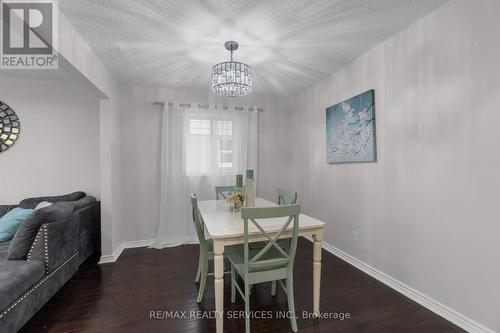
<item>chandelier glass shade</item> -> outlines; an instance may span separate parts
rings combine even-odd
[[[238,48],[238,44],[232,40],[225,43],[225,48],[231,52],[231,61],[227,62],[224,62],[214,65],[212,69],[212,78],[211,87],[213,92],[218,95],[231,97],[240,96],[244,96],[252,92],[252,77],[251,68],[249,65],[239,62],[233,61],[232,52]]]

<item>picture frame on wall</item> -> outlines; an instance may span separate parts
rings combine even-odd
[[[326,108],[326,138],[327,162],[331,164],[338,163],[365,162],[376,162],[375,103],[375,91],[372,89],[367,91],[332,106]]]

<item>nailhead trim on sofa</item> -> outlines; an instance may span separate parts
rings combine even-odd
[[[48,244],[48,240],[47,225],[43,225],[44,233],[44,244],[45,262],[45,272],[48,273],[49,269],[49,263]]]
[[[52,272],[44,277],[44,278],[26,292],[20,297],[12,304],[2,313],[0,314],[0,318],[1,318],[7,314],[7,313],[13,309],[34,291],[40,287],[43,284],[57,272],[64,266],[79,254],[79,252],[77,252],[74,254],[58,267]]]
[[[45,261],[44,259],[45,273],[47,274],[49,270],[49,266],[48,245],[48,238],[47,225],[43,225],[39,230],[37,233],[28,253],[27,257],[27,261],[31,261],[31,258],[32,252],[35,246],[38,242],[41,237],[42,232],[43,233],[44,245],[44,253]]]
[[[36,245],[37,244],[42,232],[43,232],[42,228],[40,228],[37,233],[33,242],[28,253],[27,257],[27,261],[31,261],[31,257],[32,253],[33,250]]]

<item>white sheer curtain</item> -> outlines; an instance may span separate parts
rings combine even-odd
[[[257,106],[251,112],[248,107],[243,107],[243,111],[235,110],[233,106],[225,110],[214,105],[204,108],[192,103],[190,107],[182,107],[177,103],[171,103],[165,102],[162,112],[161,173],[161,197],[160,218],[157,239],[153,247],[158,248],[181,245],[187,243],[197,242],[196,236],[192,220],[191,206],[189,197],[191,193],[196,193],[199,200],[206,200],[215,199],[215,185],[235,185],[236,174],[245,174],[245,169],[257,169],[257,131],[258,117]]]

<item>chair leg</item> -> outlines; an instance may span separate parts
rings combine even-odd
[[[202,256],[202,265],[201,278],[199,290],[197,299],[197,303],[201,303],[204,295],[204,291],[207,279],[208,271],[208,253],[204,253]]]
[[[275,279],[273,282],[272,280],[271,289],[271,295],[274,296],[276,295],[276,288],[277,282]]]
[[[290,274],[286,281],[287,297],[289,307],[291,326],[293,332],[297,332],[298,330],[296,320],[295,308],[294,303],[293,279],[293,275],[291,274]]]
[[[198,263],[198,267],[195,280],[195,283],[198,283],[200,279],[202,268],[202,257],[201,248],[200,251]]]
[[[250,296],[250,286],[246,280],[245,283],[245,331],[246,333],[250,333]]]
[[[235,269],[232,263],[231,264],[231,303],[235,303],[235,294],[236,290],[235,281]]]

